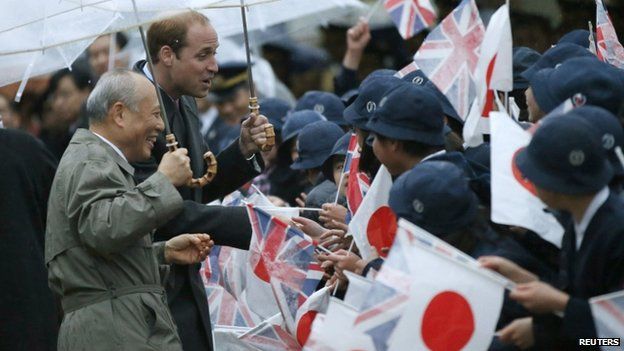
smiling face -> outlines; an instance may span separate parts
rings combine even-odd
[[[136,94],[141,97],[136,107],[136,111],[127,106],[123,106],[121,122],[123,130],[124,146],[122,149],[125,156],[130,162],[137,161],[141,161],[149,159],[157,137],[164,129],[164,124],[161,118],[159,106],[154,86],[146,79],[142,77],[136,77]]]
[[[179,50],[177,54],[173,54],[169,62],[170,66],[170,72],[169,76],[172,82],[172,86],[176,93],[175,95],[187,95],[199,98],[205,97],[208,93],[210,88],[212,79],[218,71],[218,67],[215,55],[219,44],[217,34],[213,27],[209,24],[195,22],[189,25],[186,35],[185,41],[186,45]]]

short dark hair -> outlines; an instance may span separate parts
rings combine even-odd
[[[182,14],[155,22],[149,27],[147,34],[148,49],[154,63],[159,63],[158,53],[164,45],[170,47],[177,57],[181,49],[187,45],[186,40],[187,32],[190,25],[196,23],[200,23],[206,25],[210,23],[209,19],[201,13],[194,11],[190,11]]]
[[[54,92],[58,86],[59,81],[65,76],[69,76],[77,88],[81,90],[86,89],[91,90],[94,86],[92,77],[90,69],[86,62],[78,61],[71,65],[71,70],[66,68],[58,71],[53,74],[50,80],[50,91]]]

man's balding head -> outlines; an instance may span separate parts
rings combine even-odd
[[[147,78],[128,70],[117,69],[106,73],[102,76],[89,96],[87,100],[86,107],[90,123],[99,123],[103,122],[109,113],[109,109],[117,102],[121,102],[129,109],[136,111],[138,107],[138,103],[141,98],[137,92],[137,83],[143,80],[148,83]]]
[[[145,160],[149,158],[157,137],[164,130],[164,124],[161,118],[159,106],[154,85],[146,77],[127,70],[114,70],[103,75],[87,100],[87,110],[90,120],[90,129],[110,141],[121,149],[126,158],[131,162]]]

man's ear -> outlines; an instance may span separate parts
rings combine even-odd
[[[158,53],[159,57],[159,61],[163,63],[166,66],[170,66],[173,64],[173,60],[175,55],[175,53],[171,47],[167,45],[163,45],[165,46],[162,46]]]
[[[111,110],[112,118],[115,125],[121,128],[125,126],[126,121],[124,117],[124,113],[125,107],[123,103],[118,101],[112,106],[110,110]]]

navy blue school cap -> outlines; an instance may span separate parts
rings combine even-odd
[[[335,123],[327,121],[319,121],[307,125],[299,132],[297,147],[298,157],[291,166],[292,169],[301,170],[310,169],[320,167],[330,154],[336,142],[340,137],[344,135],[344,131]]]
[[[593,54],[585,47],[570,43],[562,43],[548,49],[533,65],[521,73],[521,76],[530,81],[535,74],[541,70],[547,68],[553,68],[562,63],[570,59],[580,57],[590,57],[597,60],[596,56]]]
[[[620,148],[624,148],[624,130],[618,120],[617,117],[610,112],[600,107],[586,105],[576,109],[574,115],[584,119],[600,132],[600,141],[607,154],[607,156],[616,175],[624,175],[624,169],[615,152],[615,147],[619,146]]]
[[[540,188],[553,192],[572,195],[583,195],[596,192],[608,184],[612,177],[613,171],[602,146],[599,132],[585,119],[579,116],[579,110],[575,109],[563,115],[544,118],[537,129],[529,145],[518,153],[514,161],[524,177]],[[580,113],[589,113],[586,109]]]
[[[292,112],[286,116],[286,119],[282,128],[282,141],[285,142],[290,139],[296,137],[299,133],[306,125],[319,121],[324,121],[327,119],[322,115],[316,111],[308,110],[302,110],[298,111]]]
[[[285,100],[278,98],[267,98],[259,101],[260,109],[260,113],[268,118],[269,122],[273,125],[275,132],[280,133],[282,129],[286,119],[286,117],[291,109],[290,104]]]
[[[428,89],[433,92],[440,103],[442,107],[444,115],[445,115],[457,121],[459,125],[463,125],[464,123],[450,102],[446,97],[437,87],[434,83],[430,81],[423,71],[418,69],[407,74],[400,79],[403,81],[422,86]]]
[[[388,91],[386,95],[382,98],[367,125],[368,130],[388,138],[406,141],[413,141],[432,146],[440,146],[445,144],[443,111],[441,105],[435,95],[427,88],[413,84],[401,84]]]
[[[418,164],[409,171],[398,177],[391,187],[389,198],[389,205],[396,215],[409,221],[438,236],[443,236],[468,226],[474,222],[478,213],[478,199],[471,189],[463,171],[451,163],[444,161],[426,161]]]
[[[531,88],[536,101],[539,107],[543,112],[548,113],[557,107],[567,99],[578,93],[583,94],[586,98],[586,104],[602,107],[616,114],[624,97],[624,86],[614,67],[595,58],[573,58],[554,68],[543,69],[534,75],[530,80]]]
[[[362,81],[360,85],[360,87],[368,82],[369,80],[381,77],[395,76],[397,72],[396,70],[388,69],[376,69],[367,75]]]
[[[361,84],[359,94],[353,103],[345,109],[343,115],[345,120],[350,124],[361,129],[367,130],[366,124],[371,118],[373,113],[377,108],[381,99],[388,90],[402,83],[401,79],[395,77],[391,75],[379,75],[369,79]]]
[[[590,44],[589,36],[590,34],[589,30],[585,29],[576,29],[567,33],[561,37],[557,43],[557,45],[564,43],[570,43],[578,45],[583,47],[588,48]]]
[[[525,71],[539,60],[541,56],[538,52],[530,48],[526,47],[513,47],[513,90],[524,89],[528,88],[530,82],[525,78],[520,74]]]
[[[343,117],[343,113],[345,106],[340,97],[330,92],[318,91],[308,91],[299,99],[295,107],[294,111],[307,110],[313,110],[325,116],[327,120],[335,123],[341,126],[347,126],[348,124]]]

